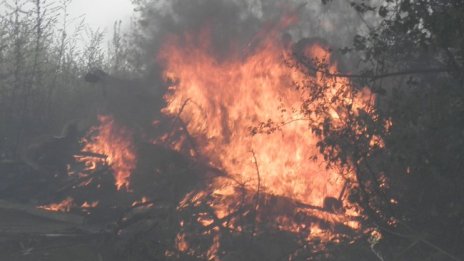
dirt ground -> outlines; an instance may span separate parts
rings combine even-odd
[[[94,235],[86,235],[76,230],[75,224],[53,220],[44,217],[40,217],[21,211],[9,209],[0,209],[0,260],[5,261],[103,261],[104,259],[100,251],[98,243],[99,238]]]

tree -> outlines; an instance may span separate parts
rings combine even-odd
[[[359,203],[372,223],[381,230],[384,238],[381,242],[384,256],[394,260],[422,260],[428,258],[435,260],[459,260],[464,257],[464,253],[458,244],[464,240],[464,178],[461,173],[464,151],[463,123],[464,97],[463,73],[464,41],[464,3],[460,1],[389,0],[384,2],[370,1],[353,2],[352,6],[363,16],[376,15],[379,23],[371,28],[367,34],[354,36],[353,46],[343,51],[358,52],[363,58],[364,69],[357,74],[331,75],[328,71],[324,71],[327,77],[346,77],[361,85],[368,84],[376,95],[375,118],[363,113],[350,115],[344,128],[335,130],[326,126],[310,126],[324,139],[320,144],[321,151],[333,162],[348,163],[356,170],[356,187],[351,194],[351,199]],[[373,148],[368,147],[369,138],[377,134],[384,142],[384,146]],[[356,132],[353,126],[362,127],[363,133]],[[391,125],[386,128],[385,123]]]

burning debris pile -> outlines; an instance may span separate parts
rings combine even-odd
[[[164,82],[170,87],[165,95],[166,106],[159,117],[153,120],[152,129],[139,133],[118,122],[117,116],[99,115],[97,125],[89,130],[81,141],[81,146],[65,173],[57,173],[34,185],[47,183],[47,188],[33,189],[30,196],[38,200],[37,208],[51,212],[65,212],[85,217],[87,224],[92,224],[92,229],[83,224],[78,226],[83,233],[112,235],[104,241],[106,246],[112,246],[113,260],[126,256],[139,259],[158,258],[165,260],[301,260],[312,254],[325,258],[327,247],[360,237],[365,237],[370,228],[363,226],[363,217],[355,203],[348,201],[349,191],[355,186],[353,171],[349,168],[330,166],[320,152],[320,138],[308,130],[314,125],[328,125],[334,129],[345,124],[347,115],[369,110],[373,105],[373,96],[368,89],[355,90],[348,79],[341,77],[327,77],[327,73],[337,74],[337,62],[332,58],[328,47],[317,41],[305,39],[295,42],[284,31],[299,20],[295,15],[286,15],[277,23],[258,33],[249,44],[219,57],[213,52],[211,31],[206,26],[203,30],[168,35],[156,58],[163,69]],[[372,146],[381,146],[381,139],[372,136]],[[15,194],[22,189],[11,186],[11,192]],[[31,170],[27,170],[32,175],[38,174]]]
[[[105,155],[104,162],[102,158],[82,157],[77,160],[85,163],[89,168],[93,169],[102,164],[108,164],[111,168],[114,176],[116,188],[119,190],[124,189],[129,190],[131,172],[135,169],[136,163],[136,157],[130,132],[123,127],[115,126],[116,124],[111,116],[106,116],[100,115],[99,118],[100,125],[90,131],[99,133],[95,136],[91,137],[91,140],[85,141],[84,151]]]
[[[299,239],[314,247],[310,242],[338,242],[345,236],[352,237],[361,231],[361,217],[356,206],[347,200],[348,190],[352,187],[353,173],[348,170],[327,166],[317,146],[319,138],[308,131],[309,124],[327,124],[321,114],[329,114],[333,128],[346,124],[345,116],[373,106],[373,96],[368,89],[354,90],[347,79],[338,77],[326,78],[322,70],[310,73],[297,69],[302,61],[308,61],[333,74],[337,73],[336,62],[331,59],[328,48],[315,41],[302,40],[294,44],[288,38],[286,42],[280,40],[281,31],[297,21],[297,17],[285,16],[250,46],[220,59],[212,53],[211,36],[208,30],[169,36],[158,57],[165,67],[164,76],[167,82],[172,83],[165,97],[169,105],[162,111],[169,116],[178,118],[179,128],[184,130],[190,139],[180,139],[193,149],[210,164],[228,175],[215,178],[206,190],[188,194],[179,204],[179,209],[194,209],[203,204],[208,211],[195,213],[192,221],[188,223],[182,220],[181,231],[193,231],[192,224],[212,230],[195,235],[178,234],[179,250],[190,254],[208,253],[204,258],[213,259],[221,256],[229,234],[243,235],[248,233],[258,241],[261,236],[266,237],[270,227],[277,233],[294,233],[299,235]],[[204,233],[210,237],[211,248],[196,252],[197,247],[190,245]],[[315,95],[307,86],[326,86],[322,93]],[[303,102],[306,97],[315,97],[311,105]],[[351,104],[352,111],[342,110],[347,102]],[[373,137],[372,146],[379,146],[380,140]],[[299,257],[299,251],[291,252],[290,256]],[[349,93],[356,93],[351,98],[343,98]],[[320,104],[329,99],[332,104]],[[304,109],[294,107],[303,103]],[[233,258],[243,259],[247,255]],[[276,257],[273,252],[268,258]]]

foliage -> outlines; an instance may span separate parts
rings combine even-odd
[[[363,15],[370,12],[378,13],[378,26],[370,27],[369,33],[355,36],[352,50],[363,56],[364,68],[372,68],[357,75],[348,75],[355,83],[368,84],[377,95],[376,118],[370,119],[363,113],[350,117],[349,122],[343,130],[334,130],[313,126],[313,130],[325,139],[320,145],[321,151],[334,162],[350,162],[356,170],[358,187],[351,195],[352,199],[360,203],[373,224],[380,228],[384,237],[379,244],[385,258],[396,260],[423,260],[428,258],[432,260],[460,260],[464,254],[458,243],[464,240],[463,178],[461,171],[464,154],[462,130],[463,95],[464,19],[464,3],[460,1],[402,1],[371,2],[362,1],[361,5],[366,7],[361,10],[354,4],[355,9]],[[374,134],[381,136],[385,143],[384,147],[369,149],[363,138]],[[354,135],[352,126],[364,126],[362,135]],[[387,128],[384,126],[386,122],[392,125]]]
[[[69,119],[80,118],[93,108],[95,103],[90,98],[84,99],[79,98],[84,96],[93,97],[96,91],[80,79],[92,68],[120,68],[116,64],[120,60],[111,58],[117,54],[110,52],[106,53],[102,48],[103,36],[101,32],[91,30],[83,21],[69,16],[68,10],[71,0],[56,1],[42,0],[17,0],[2,2],[2,12],[0,18],[0,158],[14,158],[18,156],[25,145],[31,142],[31,137],[36,137],[48,133],[55,132]],[[115,40],[114,45],[123,46]],[[120,32],[116,30],[115,39]]]

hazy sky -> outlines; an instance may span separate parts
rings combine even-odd
[[[133,7],[130,0],[73,0],[68,7],[69,19],[72,19],[80,17],[85,17],[85,23],[95,30],[95,29],[99,28],[105,32],[109,36],[112,32],[113,25],[116,20],[122,20],[123,23],[128,21],[133,12]],[[0,13],[8,12],[7,3],[14,6],[14,0],[0,0]],[[32,1],[20,1],[20,3],[28,3],[26,7],[32,8]],[[60,1],[58,0],[47,0],[46,3],[54,3],[59,5]],[[73,24],[68,25],[72,28]]]
[[[71,17],[77,17],[81,15],[85,15],[85,19],[86,23],[90,25],[94,29],[99,28],[106,31],[107,33],[111,32],[114,21],[120,19],[127,21],[132,13],[133,7],[130,0],[74,0],[69,7],[69,12]]]

